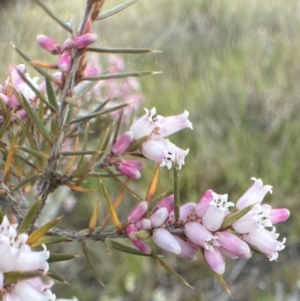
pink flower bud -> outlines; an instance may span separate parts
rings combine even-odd
[[[61,72],[64,73],[68,72],[70,70],[72,61],[71,55],[67,52],[63,52],[59,58],[58,63],[58,67]]]
[[[196,244],[200,245],[204,248],[209,250],[212,246],[213,242],[216,238],[203,226],[200,224],[196,222],[190,222],[185,224],[185,233],[188,238],[193,242]]]
[[[114,156],[118,156],[124,153],[127,149],[133,140],[133,133],[132,131],[128,131],[124,133],[123,133],[115,143],[112,148],[111,150],[111,154]]]
[[[140,220],[147,211],[148,207],[148,205],[147,201],[142,201],[131,211],[127,218],[127,223],[135,223]]]
[[[185,204],[181,206],[180,207],[180,220],[183,221],[187,221],[188,216],[192,214],[193,214],[196,205],[197,204],[190,202]],[[175,216],[174,211],[170,214],[169,218],[171,221],[175,221]]]
[[[54,55],[61,53],[61,48],[59,44],[50,38],[44,35],[38,35],[36,39],[39,46],[43,48],[45,50]]]
[[[151,247],[144,241],[140,239],[134,239],[136,240],[131,240],[131,241],[142,253],[150,255],[152,251],[151,252]]]
[[[181,238],[175,235],[172,236],[177,240],[181,248],[181,252],[178,256],[184,259],[189,261],[193,261],[197,260],[197,255],[195,250],[186,242]]]
[[[129,239],[133,240],[138,239],[135,235],[136,232],[138,231],[136,225],[134,224],[129,224],[126,229],[127,235]]]
[[[10,100],[10,98],[6,95],[5,94],[0,92],[0,99],[2,99],[5,104],[8,105]]]
[[[246,243],[242,240],[233,234],[223,231],[225,232],[219,232],[218,235],[218,241],[222,247],[234,255],[240,258],[249,258],[252,256],[251,251],[247,243]]]
[[[161,226],[166,220],[168,216],[168,210],[166,208],[162,207],[155,211],[150,217],[151,224],[152,228],[156,228]]]
[[[277,209],[271,209],[270,213],[269,214],[269,218],[273,225],[274,224],[275,224],[283,222],[287,220],[290,215],[290,211],[286,208],[279,208]]]
[[[212,190],[208,190],[206,191],[205,191],[195,208],[195,212],[198,217],[202,217],[204,216],[206,212],[209,207],[210,202],[214,200],[217,196]]]
[[[171,194],[171,195],[164,199],[159,202],[155,207],[155,209],[161,208],[163,207],[167,209],[169,214],[173,211],[174,211],[174,194]]]
[[[138,171],[143,168],[144,168],[144,166],[142,162],[135,160],[118,160],[114,165],[117,170],[122,174],[130,178],[137,179],[138,179],[141,177],[141,173]]]
[[[140,230],[147,230],[152,229],[151,224],[151,223],[150,219],[144,218],[143,218],[137,222],[136,225],[139,231]]]
[[[88,33],[83,35],[82,35],[75,38],[74,41],[74,47],[78,49],[86,48],[87,47],[96,41],[97,37],[98,36],[92,33]]]
[[[218,248],[214,248],[214,252],[213,252],[209,250],[204,250],[204,255],[206,260],[210,267],[215,273],[220,275],[224,273],[225,269],[225,263],[223,258]]]
[[[153,239],[156,245],[157,245],[161,248],[169,252],[173,253],[177,255],[181,253],[181,248],[179,244],[172,234],[167,231],[167,230],[162,228],[158,228],[153,231]]]

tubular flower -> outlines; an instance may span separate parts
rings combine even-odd
[[[38,271],[47,272],[49,268],[47,260],[49,257],[49,252],[43,244],[43,251],[32,251],[29,245],[25,244],[29,236],[25,233],[18,235],[16,230],[17,228],[17,224],[11,224],[6,216],[4,216],[0,229],[0,252],[2,260],[0,260],[0,296],[2,296],[4,300],[19,300],[23,301],[36,300],[46,301],[51,300],[55,300],[55,294],[54,296],[49,288],[42,281],[39,277],[24,280],[13,283],[6,283],[4,279],[5,273],[13,271]]]

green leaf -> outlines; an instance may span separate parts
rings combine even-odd
[[[43,236],[37,241],[31,245],[32,248],[40,246],[44,244],[46,245],[55,244],[63,242],[69,242],[74,240],[72,239],[67,237],[55,236]]]
[[[65,261],[80,257],[80,255],[68,254],[57,254],[51,253],[50,256],[47,261],[50,263],[55,262]]]
[[[132,0],[130,1],[129,1],[120,5],[109,10],[100,14],[97,18],[96,20],[101,20],[111,16],[123,10],[129,6],[138,1],[136,0]]]
[[[128,54],[140,54],[155,53],[159,53],[163,51],[161,51],[152,49],[140,48],[101,48],[89,47],[88,46],[87,51],[99,53],[109,53]]]
[[[24,122],[19,116],[15,115],[15,118],[18,123],[22,128],[22,130],[29,142],[32,149],[38,150],[38,148],[35,140],[32,133],[29,133],[28,128],[28,124],[25,124]]]
[[[50,271],[49,269],[46,275],[54,279],[63,283],[68,284],[68,282],[61,276],[57,273],[51,269]]]
[[[187,286],[191,288],[193,288],[186,280],[177,273],[170,267],[157,255],[153,253],[151,253],[150,256],[160,265],[169,273],[173,276],[178,280]]]
[[[108,237],[106,237],[104,241],[106,250],[108,254],[108,255],[112,255],[113,249],[112,251],[113,247],[112,240]]]
[[[27,177],[18,184],[12,188],[12,192],[16,191],[27,184],[27,183],[36,181],[39,177],[40,179],[40,175],[36,174],[34,174],[30,176],[25,176]]]
[[[99,180],[100,182],[101,187],[107,204],[111,217],[111,218],[113,222],[117,228],[118,230],[122,230],[122,225],[119,219],[117,214],[110,197],[106,188],[102,180]]]
[[[22,95],[21,99],[20,97],[19,99],[20,103],[28,115],[35,124],[38,130],[43,137],[51,144],[52,144],[52,140],[48,132],[41,121],[36,113],[24,96]]]
[[[60,221],[61,217],[58,217],[53,220],[49,222],[32,232],[29,236],[27,240],[27,244],[31,246],[32,245],[38,241],[41,238],[51,229]]]
[[[105,115],[110,113],[121,109],[126,107],[129,104],[121,104],[123,105],[119,105],[99,112],[91,113],[87,115],[71,120],[68,124],[70,124],[86,122],[92,119],[97,118],[100,116]]]
[[[81,80],[97,81],[102,80],[117,79],[131,77],[136,77],[150,75],[160,74],[163,72],[159,71],[135,71],[137,72],[119,73],[113,74],[109,74],[97,76],[91,76],[85,77]]]
[[[74,92],[73,95],[74,100],[76,101],[80,99],[89,91],[98,83],[94,81],[85,81],[87,82],[82,82],[80,86],[77,89],[77,86]]]
[[[29,210],[25,217],[21,223],[19,228],[18,230],[18,234],[24,233],[28,233],[29,230],[35,218],[41,202],[42,196],[40,196],[32,206]]]
[[[7,106],[2,98],[0,96],[0,107],[1,113],[5,120],[6,119],[9,117],[9,113],[7,107]]]
[[[241,210],[235,211],[229,214],[224,218],[223,222],[219,231],[223,231],[226,230],[231,227],[232,224],[241,218],[249,212],[255,205],[255,204],[248,206],[244,208]]]
[[[39,277],[44,275],[44,273],[40,271],[14,271],[10,272],[4,273],[4,281],[7,283],[15,283],[24,280],[32,278]]]
[[[98,221],[99,204],[99,200],[95,205],[90,221],[89,226],[89,235],[91,236],[93,234]]]
[[[18,145],[17,148],[23,150],[23,151],[32,155],[35,157],[37,157],[45,159],[49,159],[49,155],[48,155],[43,152],[28,148],[28,147]]]
[[[148,136],[146,136],[141,138],[140,138],[132,143],[130,145],[127,149],[128,154],[129,152],[133,152],[140,148],[143,143],[148,140]]]
[[[111,240],[112,247],[117,250],[123,252],[134,255],[144,256],[148,257],[151,255],[145,254],[141,252],[137,249],[133,248],[118,242],[114,240]]]
[[[99,283],[104,287],[105,287],[104,283],[103,282],[99,276],[92,263],[91,260],[88,247],[87,248],[86,242],[82,242],[82,248],[87,261],[88,265],[92,271]]]
[[[223,277],[221,277],[223,276],[215,273],[215,275],[220,284],[221,284],[231,298],[233,299],[233,297]]]
[[[46,83],[46,89],[49,102],[55,109],[58,113],[59,108],[56,95],[53,89],[53,87],[50,81],[47,78],[45,79]]]
[[[0,140],[2,137],[5,133],[11,123],[12,119],[12,116],[14,115],[10,114],[9,114],[7,118],[3,118],[5,119],[5,122],[1,125],[0,130]]]
[[[38,0],[34,0],[34,2],[40,6],[46,13],[47,14],[54,20],[62,27],[70,33],[73,34],[73,29],[67,24],[58,18],[55,13],[51,12],[43,3]]]
[[[180,218],[180,195],[179,178],[179,166],[176,162],[174,165],[174,202],[174,211],[175,219],[177,222]]]
[[[63,156],[78,156],[91,155],[103,153],[96,150],[85,150],[83,151],[71,151],[61,152],[60,155]]]

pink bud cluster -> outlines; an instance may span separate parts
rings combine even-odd
[[[26,70],[25,64],[21,64],[15,67],[11,67],[9,71],[9,75],[5,82],[4,86],[0,86],[0,98],[2,99],[8,110],[14,112],[14,114],[18,116],[22,119],[25,119],[27,116],[25,110],[21,107],[18,99],[14,90],[21,95],[23,95],[30,103],[36,99],[36,95],[34,92],[22,78],[19,73],[23,74],[26,79],[39,91],[39,87],[37,83],[38,79],[37,77],[32,79],[29,74]],[[4,119],[0,111],[0,124],[4,122]]]
[[[163,138],[187,127],[192,128],[192,124],[188,119],[188,113],[186,110],[183,114],[176,116],[164,117],[156,114],[155,107],[149,111],[145,109],[147,113],[133,124],[128,131],[122,134],[112,147],[110,154],[106,160],[106,164],[112,166],[113,164],[119,172],[127,177],[136,179],[141,177],[140,171],[144,166],[141,161],[129,159],[119,159],[118,157],[125,154],[132,142],[143,137],[148,136],[148,139],[141,145],[140,150],[144,157],[160,163],[160,166],[167,166],[170,170],[173,162],[177,162],[180,168],[184,161],[185,156],[187,155],[189,150],[182,150],[168,140],[168,139]]]
[[[251,248],[258,250],[266,255],[271,261],[277,259],[279,251],[284,249],[285,238],[282,242],[277,239],[279,235],[275,229],[274,224],[286,221],[290,214],[288,209],[284,208],[274,209],[268,204],[260,204],[267,193],[272,191],[272,187],[264,184],[260,179],[254,179],[254,183],[249,189],[237,202],[235,212],[247,207],[251,210],[226,228],[222,227],[225,217],[230,217],[229,207],[234,207],[233,202],[228,202],[228,195],[219,195],[211,190],[207,190],[200,199],[198,203],[186,203],[179,208],[179,219],[176,221],[174,210],[174,196],[172,195],[158,203],[147,218],[148,204],[145,200],[137,205],[129,215],[125,224],[128,237],[139,250],[146,254],[151,254],[151,247],[143,240],[148,237],[143,235],[145,230],[152,236],[155,243],[163,249],[187,260],[197,260],[197,251],[201,251],[212,270],[218,274],[223,274],[225,270],[225,259],[248,258],[252,257]]]
[[[48,52],[54,55],[59,55],[57,67],[62,73],[66,73],[70,70],[72,62],[72,51],[75,47],[75,49],[83,49],[87,47],[96,41],[97,37],[94,33],[86,33],[72,39],[68,39],[61,45],[54,40],[49,37],[42,35],[37,36],[37,41],[38,45]]]

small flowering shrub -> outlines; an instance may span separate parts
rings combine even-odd
[[[31,59],[21,50],[15,47],[19,55],[45,79],[32,78],[23,63],[10,68],[7,79],[0,87],[0,139],[1,165],[0,196],[2,204],[0,235],[0,254],[5,260],[0,261],[0,300],[60,300],[52,293],[53,279],[64,281],[48,269],[50,262],[71,260],[77,256],[73,254],[50,254],[46,245],[76,240],[81,244],[89,266],[97,278],[101,282],[90,259],[87,245],[89,240],[104,242],[107,248],[138,255],[148,256],[158,262],[170,273],[186,285],[191,285],[165,263],[154,250],[153,243],[162,249],[188,261],[195,261],[199,255],[203,255],[213,273],[229,293],[229,289],[221,276],[225,270],[225,261],[251,257],[253,252],[258,252],[273,261],[278,259],[278,252],[284,249],[285,238],[280,238],[274,226],[287,220],[290,214],[287,208],[273,208],[268,204],[263,204],[264,195],[272,192],[272,186],[263,184],[261,179],[252,178],[254,184],[234,203],[228,200],[228,194],[220,195],[209,189],[199,199],[181,204],[179,196],[179,175],[189,151],[186,145],[176,145],[169,140],[175,132],[193,128],[188,111],[172,116],[158,115],[155,108],[145,109],[145,113],[140,113],[139,108],[144,99],[137,77],[157,73],[152,71],[125,72],[125,63],[120,53],[152,53],[158,51],[150,49],[108,49],[96,47],[98,37],[93,31],[93,24],[124,9],[136,1],[130,1],[106,12],[100,13],[105,0],[89,0],[78,31],[59,19],[41,1],[34,1],[67,32],[67,39],[61,43],[41,33],[37,38],[37,45],[54,56],[53,62],[42,62]],[[40,218],[52,193],[62,186],[80,193],[88,193],[92,190],[81,185],[91,177],[98,177],[109,212],[98,228],[98,203],[94,208],[87,231],[70,232],[55,227],[60,217],[40,225]],[[163,197],[155,195],[160,168],[173,169],[174,175],[173,193]],[[156,162],[157,167],[143,197],[131,188],[129,182],[143,177],[143,169],[147,167],[148,161]],[[139,202],[122,220],[116,212],[123,200],[126,191]],[[104,176],[121,186],[121,193],[112,202],[109,190],[103,183]],[[110,53],[104,67],[100,65],[96,55]],[[29,192],[36,194],[35,201],[28,207]],[[115,239],[120,237],[131,242],[131,247]],[[94,131],[100,123],[102,131]],[[114,228],[107,227],[109,222],[113,222]]]

